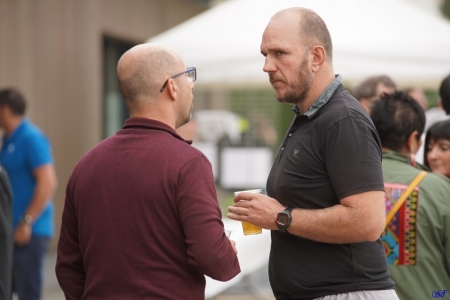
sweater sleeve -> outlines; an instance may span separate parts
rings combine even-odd
[[[61,230],[57,250],[56,275],[61,288],[65,295],[66,299],[70,300],[81,299],[84,292],[84,290],[86,275],[83,264],[83,259],[80,248],[78,236],[78,224],[72,195],[71,194],[71,186],[74,178],[71,178],[66,189],[66,196],[62,219]]]
[[[211,166],[206,157],[202,156],[192,160],[183,167],[179,175],[177,197],[179,204],[179,212],[186,239],[188,261],[196,270],[216,280],[225,281],[229,280],[237,275],[240,271],[239,262],[229,240],[224,233],[224,227],[221,217],[221,213],[217,198]]]

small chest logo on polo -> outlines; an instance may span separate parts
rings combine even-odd
[[[7,149],[9,153],[13,153],[15,149],[15,146],[12,144],[10,144],[7,148]]]
[[[293,154],[292,154],[294,157],[298,157],[297,154],[298,156],[299,150],[300,149],[295,148]]]

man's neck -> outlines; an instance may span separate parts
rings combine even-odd
[[[334,81],[335,77],[333,73],[331,73],[326,76],[317,76],[314,78],[314,82],[308,94],[306,99],[300,103],[296,104],[301,114],[304,114],[324,90]]]

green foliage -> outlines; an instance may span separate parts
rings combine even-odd
[[[438,100],[439,96],[438,91],[434,90],[425,90],[424,92],[426,97],[427,97],[429,104],[429,108],[438,106]]]
[[[234,193],[232,192],[224,192],[223,194],[219,196],[219,204],[222,212],[222,216],[225,218],[228,212],[228,207],[233,205],[234,203]]]
[[[276,151],[284,136],[294,116],[294,114],[291,109],[293,105],[289,104],[282,104],[277,101],[275,97],[273,89],[258,89],[252,90],[246,89],[248,90],[233,90],[230,95],[231,97],[230,107],[231,111],[235,112],[248,119],[251,120],[252,116],[256,115],[260,117],[267,118],[274,127],[276,131],[278,140],[273,150]]]
[[[443,3],[441,9],[443,13],[446,18],[450,19],[450,0],[443,0]]]

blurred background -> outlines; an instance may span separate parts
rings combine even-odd
[[[334,52],[335,72],[343,75],[345,88],[349,89],[367,76],[385,74],[393,78],[401,89],[412,86],[423,89],[431,107],[437,105],[437,88],[440,82],[450,71],[450,0],[342,1],[327,1],[289,0],[283,1],[225,0],[0,0],[0,88],[18,87],[28,100],[28,116],[49,138],[52,143],[59,186],[54,198],[56,232],[49,255],[44,299],[63,299],[54,275],[55,252],[64,200],[65,185],[76,163],[92,147],[121,128],[128,115],[116,83],[116,64],[121,55],[136,44],[155,41],[170,46],[179,52],[189,66],[197,67],[198,78],[194,92],[194,119],[178,131],[183,137],[194,140],[193,146],[203,151],[212,163],[220,203],[224,213],[233,200],[233,191],[254,188],[264,188],[273,157],[293,117],[291,106],[278,104],[266,76],[262,71],[264,61],[259,52],[259,44],[264,27],[275,12],[285,7],[294,6],[310,7],[321,15],[329,27],[335,48]],[[214,295],[215,299],[273,299],[268,283],[266,261],[229,286]]]

